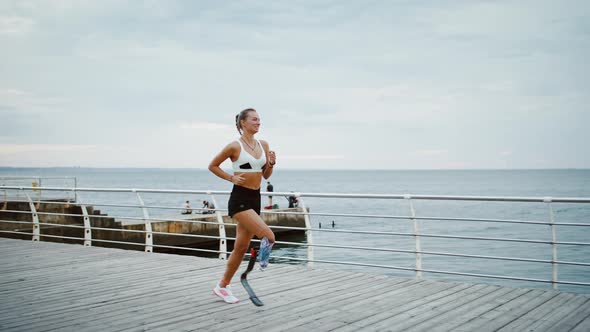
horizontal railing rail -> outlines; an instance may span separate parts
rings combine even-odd
[[[58,182],[58,185],[69,185],[69,188],[76,188],[78,182],[77,177],[67,176],[36,176],[28,175],[26,176],[4,176],[0,177],[0,186],[24,186],[25,183],[32,188],[36,188],[32,191],[36,194],[37,199],[41,199],[43,197],[47,199],[49,197],[43,196],[42,188],[47,186],[48,182],[54,185]],[[58,197],[56,198],[76,201],[77,199],[76,192],[73,192],[74,196],[72,197]],[[3,192],[3,199],[8,200],[6,189]],[[10,197],[11,201],[15,197]]]
[[[581,223],[555,222],[555,223],[540,221],[530,221],[507,219],[475,218],[442,217],[424,216],[417,216],[413,219],[428,221],[470,221],[479,222],[502,223],[522,224],[541,225],[576,226],[586,226],[589,224]],[[375,219],[393,219],[406,220],[413,217],[406,215],[385,215],[363,214],[326,213],[306,212],[279,211],[260,211],[264,214],[288,215],[299,216],[321,216],[344,217],[359,217]],[[131,208],[141,208],[141,205],[129,204],[116,204],[96,203],[92,206]],[[177,210],[179,211],[186,210],[186,207],[177,207],[154,205],[144,205],[148,208],[163,210]],[[60,205],[72,205],[68,202],[61,202],[32,200],[35,204],[40,203]],[[221,208],[216,209],[204,208],[195,208],[191,207],[192,210],[203,211],[216,211],[227,212],[227,209]],[[13,202],[27,203],[29,201],[23,200],[10,200]],[[272,195],[277,196],[275,193],[260,193],[264,195]],[[11,211],[15,213],[20,211]]]
[[[264,215],[305,217],[305,227],[283,226],[270,226],[274,230],[289,230],[306,232],[306,242],[276,241],[280,245],[297,246],[307,248],[307,257],[291,257],[274,255],[272,259],[305,262],[311,267],[313,263],[319,263],[369,267],[415,272],[419,279],[423,273],[429,273],[484,278],[525,281],[539,283],[550,283],[555,288],[560,285],[590,286],[590,282],[575,280],[563,280],[558,277],[558,266],[566,266],[584,268],[590,267],[590,262],[557,259],[558,246],[572,246],[583,248],[590,246],[590,242],[557,239],[556,227],[580,227],[585,234],[589,232],[590,223],[580,222],[556,222],[552,204],[557,203],[590,204],[590,198],[576,197],[513,197],[491,196],[460,196],[388,194],[297,193],[290,192],[262,192],[262,196],[295,196],[304,207],[304,200],[316,198],[371,200],[402,200],[410,203],[409,215],[331,212],[327,211],[311,212],[304,208],[303,212],[289,211],[261,210]],[[229,195],[230,191],[109,188],[48,187],[30,186],[0,186],[5,193],[13,191],[22,193],[27,199],[15,199],[10,202],[27,204],[29,210],[9,209],[5,201],[0,213],[0,225],[14,225],[29,226],[30,230],[1,228],[0,233],[31,236],[35,242],[42,237],[80,241],[89,246],[93,242],[137,246],[150,253],[155,248],[193,251],[219,254],[220,259],[226,259],[228,252],[226,243],[236,239],[225,235],[225,227],[235,227],[234,223],[222,221],[227,210],[215,204],[215,209],[201,208],[190,208],[195,211],[206,211],[214,213],[209,220],[189,220],[177,217],[151,215],[149,211],[158,210],[180,212],[187,207],[145,203],[142,195],[151,194],[167,195],[171,194],[194,195],[205,195],[214,200],[217,195]],[[548,220],[525,220],[513,218],[494,218],[418,215],[413,202],[418,200],[429,201],[442,201],[528,203],[542,203],[547,205]],[[542,264],[551,264],[551,279],[433,269],[423,267],[422,255]],[[511,256],[450,252],[422,249],[423,241],[429,239],[441,239],[457,241],[467,240],[516,243],[526,245],[547,245],[552,259],[545,259]],[[542,226],[550,228],[551,239],[534,239],[515,237],[481,236],[458,234],[438,234],[421,231],[420,222],[475,222],[519,225],[529,227]],[[415,256],[414,267],[314,258],[314,250],[319,248],[373,252],[410,254]],[[413,232],[347,229],[331,229],[311,226],[310,218],[323,217],[354,218],[410,221],[413,225]],[[312,234],[322,232],[328,234],[350,234],[362,236],[393,236],[414,239],[414,249],[388,248],[376,246],[352,245],[345,243],[315,243]],[[52,201],[28,195],[39,190],[45,191],[64,192],[83,193],[123,193],[135,195],[140,204],[92,200],[69,202]],[[155,231],[151,227],[157,222],[172,222],[214,225],[219,229],[219,235],[189,234]],[[169,245],[154,242],[153,235],[162,235],[219,241],[219,250]],[[111,215],[88,215],[86,211],[87,206],[142,210],[142,216]],[[103,239],[91,235],[97,231],[141,234],[144,238],[143,242],[122,241]],[[99,219],[113,219],[117,221],[139,221],[144,229],[110,228],[93,226]],[[40,204],[59,206],[69,206],[73,204],[83,207],[82,214],[74,213],[38,211]],[[80,229],[84,231],[84,237],[56,235],[41,233],[41,229],[60,228]],[[60,217],[79,218],[84,217],[84,223],[66,224],[44,221],[44,217],[53,218]],[[31,216],[30,220],[12,220],[1,216],[6,214]]]
[[[405,199],[426,200],[449,200],[472,201],[521,202],[534,202],[575,203],[590,203],[590,198],[570,197],[552,197],[548,196],[538,197],[482,196],[435,195],[392,194],[353,194],[331,193],[315,193],[293,192],[261,192],[262,195],[283,196],[290,196],[322,198],[352,198],[375,199],[394,199],[401,200]],[[102,192],[112,192],[131,193],[129,192],[152,193],[185,194],[203,194],[228,195],[232,192],[223,190],[191,190],[169,189],[101,188],[87,188],[81,187],[77,188],[61,187],[42,187],[44,188],[25,186],[0,186],[0,189],[27,190],[41,189],[55,191]]]
[[[479,240],[528,243],[549,244],[571,245],[586,246],[590,246],[590,242],[575,242],[559,241],[555,242],[548,240],[536,240],[513,238],[482,237],[468,236],[443,235],[421,233],[420,236],[425,237],[451,239],[456,239]],[[106,216],[94,215],[93,218],[114,218],[120,220],[145,220],[153,222],[180,222],[219,225],[219,222],[215,222],[198,220],[191,220],[171,218],[161,218],[155,217],[149,218],[126,216]],[[313,231],[333,233],[365,234],[398,236],[405,237],[415,237],[414,233],[400,232],[368,231],[344,230],[339,230],[315,228],[309,228]],[[58,216],[79,217],[79,214],[41,212],[37,212],[37,215],[49,215]],[[298,230],[306,230],[306,228],[299,227],[279,226],[268,226],[273,229]],[[4,210],[4,212],[8,212],[24,214],[30,214],[30,212],[17,210]],[[235,223],[220,223],[227,226],[235,226]],[[9,223],[13,221],[5,220],[0,220],[0,222]],[[70,227],[70,226],[62,224],[54,224],[64,227]],[[226,209],[214,209],[217,211],[226,211]],[[264,212],[262,213],[273,214],[273,212]],[[337,248],[347,248],[345,245]],[[31,223],[29,222],[14,222],[17,223]],[[582,226],[590,226],[585,224],[579,224]],[[124,231],[124,230],[111,229],[111,230]]]

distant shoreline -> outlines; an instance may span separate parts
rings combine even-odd
[[[590,168],[488,168],[475,168],[455,169],[457,168],[423,169],[325,169],[303,168],[283,168],[280,170],[291,171],[328,171],[332,172],[345,171],[392,171],[409,172],[432,171],[585,171],[590,170]],[[150,167],[91,167],[69,166],[45,167],[30,167],[8,166],[0,166],[0,171],[11,170],[67,170],[71,169],[76,170],[144,170],[171,171],[207,171],[207,168],[172,168]]]

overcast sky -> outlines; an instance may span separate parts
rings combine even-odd
[[[590,2],[583,0],[443,1],[180,1],[62,0],[48,1],[8,0],[0,1],[0,166],[164,167],[169,168],[204,168],[220,149],[238,136],[233,123],[236,113],[247,107],[257,108],[263,123],[258,138],[266,139],[277,154],[278,166],[295,169],[419,169],[590,168]]]

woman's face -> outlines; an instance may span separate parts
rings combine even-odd
[[[250,111],[249,113],[248,111],[246,118],[242,120],[241,125],[242,129],[249,132],[253,133],[257,133],[259,131],[260,123],[260,119],[258,113],[255,111]]]

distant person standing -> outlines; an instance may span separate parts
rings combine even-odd
[[[240,300],[232,294],[230,283],[249,247],[251,239],[255,235],[261,240],[258,255],[259,265],[263,268],[267,267],[272,247],[275,241],[275,235],[260,216],[261,202],[260,188],[263,176],[267,180],[272,174],[276,159],[275,152],[270,150],[269,145],[266,141],[256,140],[254,136],[259,131],[260,123],[260,118],[255,109],[250,108],[242,111],[236,116],[235,124],[241,137],[225,146],[213,159],[209,165],[208,169],[217,176],[234,184],[228,203],[228,215],[237,221],[234,248],[228,260],[224,275],[213,291],[215,295],[219,296],[227,303],[236,303]],[[219,166],[227,159],[232,160],[233,175],[227,173]]]
[[[293,208],[298,207],[298,200],[296,196],[294,195],[290,195],[289,197],[288,195],[288,200],[289,204],[288,206],[289,208]]]
[[[270,181],[267,181],[267,192],[273,192],[274,190],[274,188]],[[272,209],[273,207],[273,205],[272,200],[273,196],[268,196],[269,200],[269,208]]]

